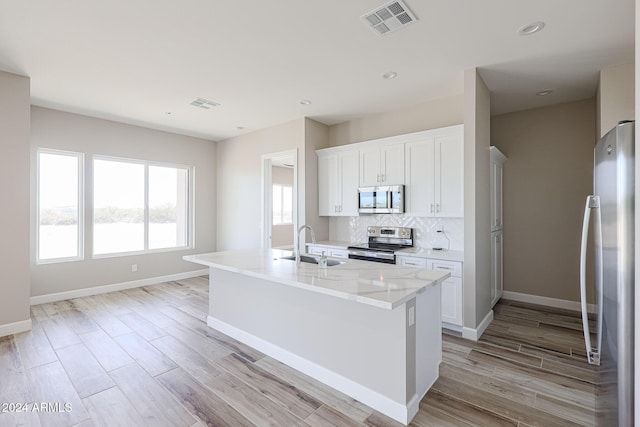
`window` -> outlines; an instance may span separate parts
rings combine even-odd
[[[292,224],[293,208],[293,189],[291,186],[273,185],[273,225],[277,225]]]
[[[94,158],[94,230],[93,255],[98,256],[131,253],[186,247],[190,245],[189,233],[190,229],[190,184],[191,168],[171,165],[158,165],[142,161],[106,158]]]
[[[83,259],[83,154],[76,153],[39,149],[37,153],[37,206],[36,210],[37,220],[37,233],[36,263],[42,263],[79,260]]]

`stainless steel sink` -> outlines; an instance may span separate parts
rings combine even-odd
[[[314,257],[306,255],[302,255],[301,258],[301,262],[316,264],[318,264],[318,260]],[[327,259],[327,266],[333,266],[343,264],[347,261],[342,261],[331,259]],[[295,261],[296,259],[295,255],[291,255],[293,256],[288,256],[279,258],[279,259],[286,260],[290,260]]]

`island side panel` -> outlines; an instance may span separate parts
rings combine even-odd
[[[439,366],[442,360],[442,337],[441,314],[441,284],[438,285],[426,288],[424,292],[418,294],[416,298],[416,399],[413,403],[417,414],[417,406],[422,398],[437,379],[439,375]]]
[[[288,286],[212,267],[210,274],[210,319],[229,325],[339,375],[405,407],[410,399],[415,396],[415,366],[407,367],[407,342],[406,303],[392,311]],[[408,387],[407,374],[412,378]],[[415,343],[408,345],[415,350]]]

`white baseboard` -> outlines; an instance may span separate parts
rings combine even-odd
[[[397,421],[407,425],[410,420],[411,412],[417,413],[419,403],[419,399],[414,399],[406,405],[401,404],[326,368],[273,344],[209,315],[206,322],[208,326],[244,343],[281,362],[369,406]]]
[[[580,302],[533,295],[508,291],[503,291],[502,297],[505,299],[522,302],[546,306],[550,307],[566,309],[574,311],[581,311],[581,306]],[[596,309],[595,304],[587,304],[587,309],[589,313],[595,313]]]
[[[28,331],[32,329],[32,320],[30,319],[11,323],[3,325],[0,325],[0,337],[2,337]]]
[[[35,305],[77,298],[134,288],[162,283],[164,282],[180,280],[210,274],[208,269],[198,270],[175,274],[150,278],[127,282],[93,287],[37,296],[30,297],[30,304]]]
[[[462,327],[462,337],[469,340],[478,341],[478,340],[493,320],[494,316],[493,310],[490,310],[489,312],[481,322],[475,329],[466,327]]]

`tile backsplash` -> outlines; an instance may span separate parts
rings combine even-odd
[[[376,214],[353,217],[330,217],[330,240],[345,241],[359,243],[367,241],[367,227],[372,225],[379,226],[388,226],[409,227],[414,229],[414,245],[424,248],[443,247],[452,250],[464,250],[464,220],[460,218],[432,218],[407,216],[403,214]],[[439,227],[443,227],[444,233],[435,232]]]

